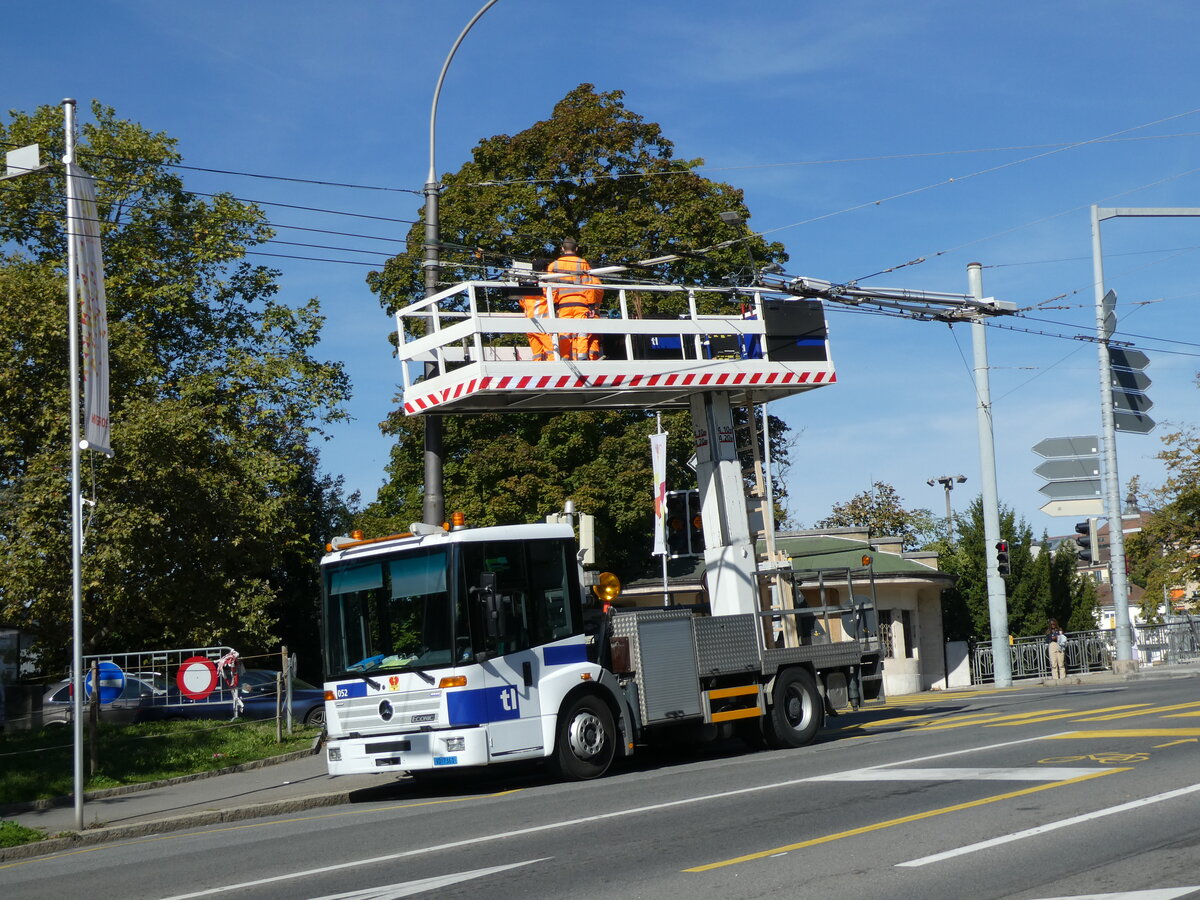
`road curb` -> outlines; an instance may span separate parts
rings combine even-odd
[[[324,737],[323,733],[315,739],[311,749],[297,751],[212,770],[156,781],[134,783],[111,788],[84,792],[84,802],[99,800],[230,774],[254,770],[301,759],[316,754],[319,750]],[[74,801],[73,795],[64,796],[4,805],[0,805],[0,818],[8,818],[20,813],[50,809],[72,805]]]

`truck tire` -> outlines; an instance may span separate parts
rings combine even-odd
[[[772,697],[773,701],[764,723],[764,731],[769,744],[776,749],[795,748],[805,746],[811,742],[823,724],[823,702],[812,676],[805,668],[794,667],[783,670],[777,675]]]
[[[558,778],[575,781],[601,777],[608,769],[616,752],[616,731],[612,714],[606,703],[596,695],[584,694],[568,702],[560,713],[557,726],[555,747],[550,759],[551,770]]]

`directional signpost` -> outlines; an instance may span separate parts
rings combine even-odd
[[[1099,453],[1100,442],[1097,436],[1046,438],[1033,447],[1033,451],[1047,460],[1034,468],[1034,473],[1048,481],[1039,491],[1050,499],[1040,510],[1046,514],[1056,516],[1099,515],[1102,510],[1102,504]]]
[[[1145,353],[1134,348],[1110,348],[1109,352],[1112,393],[1114,426],[1118,432],[1130,434],[1147,434],[1156,427],[1156,421],[1147,414],[1153,403],[1144,393],[1152,382],[1142,370],[1151,362]]]

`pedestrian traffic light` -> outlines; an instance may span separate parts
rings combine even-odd
[[[998,570],[998,574],[1002,576],[1007,576],[1011,574],[1009,551],[1009,542],[1001,540],[995,544],[996,554],[996,559]]]
[[[703,554],[705,545],[703,534],[698,490],[667,491],[666,538],[669,557],[695,556]]]
[[[1075,528],[1076,535],[1075,540],[1077,548],[1077,558],[1086,566],[1092,566],[1096,562],[1093,550],[1093,543],[1092,524],[1091,520],[1076,523]]]

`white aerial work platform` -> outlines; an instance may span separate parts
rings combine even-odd
[[[705,288],[623,283],[586,285],[604,290],[601,318],[528,317],[519,311],[518,298],[544,292],[553,311],[556,286],[578,290],[580,286],[531,277],[527,280],[465,282],[397,310],[398,356],[403,366],[403,407],[409,415],[571,411],[579,409],[691,409],[705,541],[706,580],[713,615],[757,613],[755,536],[751,533],[731,408],[779,399],[833,383],[835,379],[822,303],[759,289],[742,290],[736,298],[715,288],[728,314],[699,314],[697,297]],[[602,360],[534,360],[525,335],[541,331],[558,347],[558,336],[584,330],[601,338],[604,356]],[[633,314],[650,295],[686,293],[686,313],[676,318],[642,318]]]
[[[539,290],[513,281],[461,283],[396,311],[398,355],[403,365],[404,410],[407,414],[551,411],[580,409],[686,409],[697,391],[726,391],[735,405],[774,400],[835,382],[836,378],[828,347],[822,304],[762,290],[742,293],[741,303],[730,298],[728,315],[700,315],[695,300],[700,289],[658,285],[601,284],[608,308],[603,318],[581,320],[547,316],[532,319],[517,311],[516,298]],[[598,361],[534,360],[524,337],[527,332],[572,333],[584,328],[602,339],[606,358]],[[638,318],[631,311],[639,294],[686,293],[688,314],[672,319]]]

